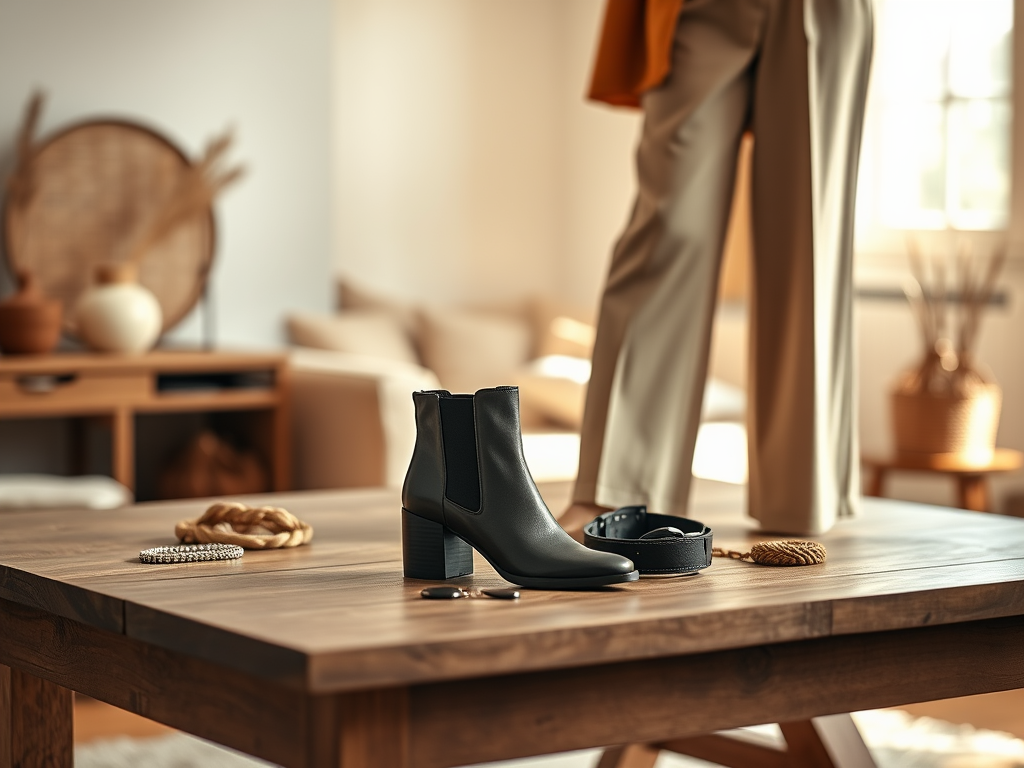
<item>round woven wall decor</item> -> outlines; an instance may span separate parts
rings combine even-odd
[[[144,126],[116,119],[83,122],[60,131],[39,145],[33,166],[34,193],[25,207],[14,206],[8,196],[3,214],[5,250],[11,271],[27,269],[34,274],[43,293],[63,303],[65,330],[70,332],[73,309],[80,295],[94,282],[97,264],[125,262],[134,234],[154,215],[175,187],[182,169],[190,164],[186,155],[166,138]],[[192,309],[200,297],[214,258],[215,230],[212,209],[208,209],[173,230],[146,253],[140,264],[139,282],[155,294],[163,312],[163,332],[173,328]]]

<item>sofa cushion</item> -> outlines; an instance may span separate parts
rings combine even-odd
[[[461,309],[426,308],[421,313],[419,341],[423,364],[435,372],[444,387],[454,392],[473,392],[481,388],[513,384],[514,373],[528,360],[531,347],[531,335],[528,321],[507,315]]]
[[[549,355],[532,361],[517,373],[515,380],[520,389],[521,401],[528,404],[529,409],[555,424],[577,430],[581,427],[587,387],[591,371],[590,360],[562,355]]]
[[[295,345],[362,355],[370,355],[415,364],[420,362],[409,336],[396,319],[390,313],[374,310],[354,310],[332,315],[324,314],[295,314],[288,317],[287,325],[290,342]]]
[[[402,300],[398,298],[383,296],[363,287],[355,285],[345,279],[338,282],[338,308],[344,313],[370,311],[385,313],[391,316],[411,338],[415,335],[418,325],[418,306],[415,302]]]
[[[535,339],[533,358],[539,358],[555,355],[590,359],[596,331],[593,311],[564,302],[546,298],[539,298],[531,302],[530,311]]]

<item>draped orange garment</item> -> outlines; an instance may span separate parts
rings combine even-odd
[[[608,0],[589,93],[589,98],[614,105],[639,107],[642,93],[660,84],[670,72],[671,51],[676,25],[683,0]]]

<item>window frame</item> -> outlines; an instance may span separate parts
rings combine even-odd
[[[855,229],[855,273],[859,282],[875,282],[872,277],[897,271],[904,272],[907,267],[907,240],[914,239],[927,249],[929,243],[943,244],[948,248],[964,245],[977,254],[988,255],[1005,243],[1008,250],[1008,260],[1024,266],[1024,0],[1013,0],[1013,24],[1011,57],[1010,180],[1009,207],[1006,228],[1001,230],[897,229],[885,227],[876,222],[867,227]],[[872,135],[878,135],[880,115],[875,113],[865,115],[863,150]],[[873,183],[869,171],[857,184]]]

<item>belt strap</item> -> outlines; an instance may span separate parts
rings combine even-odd
[[[592,549],[614,553],[629,558],[642,574],[665,574],[693,572],[710,566],[712,561],[712,529],[697,521],[677,516],[648,513],[646,506],[629,506],[602,514],[584,527],[584,544]]]

